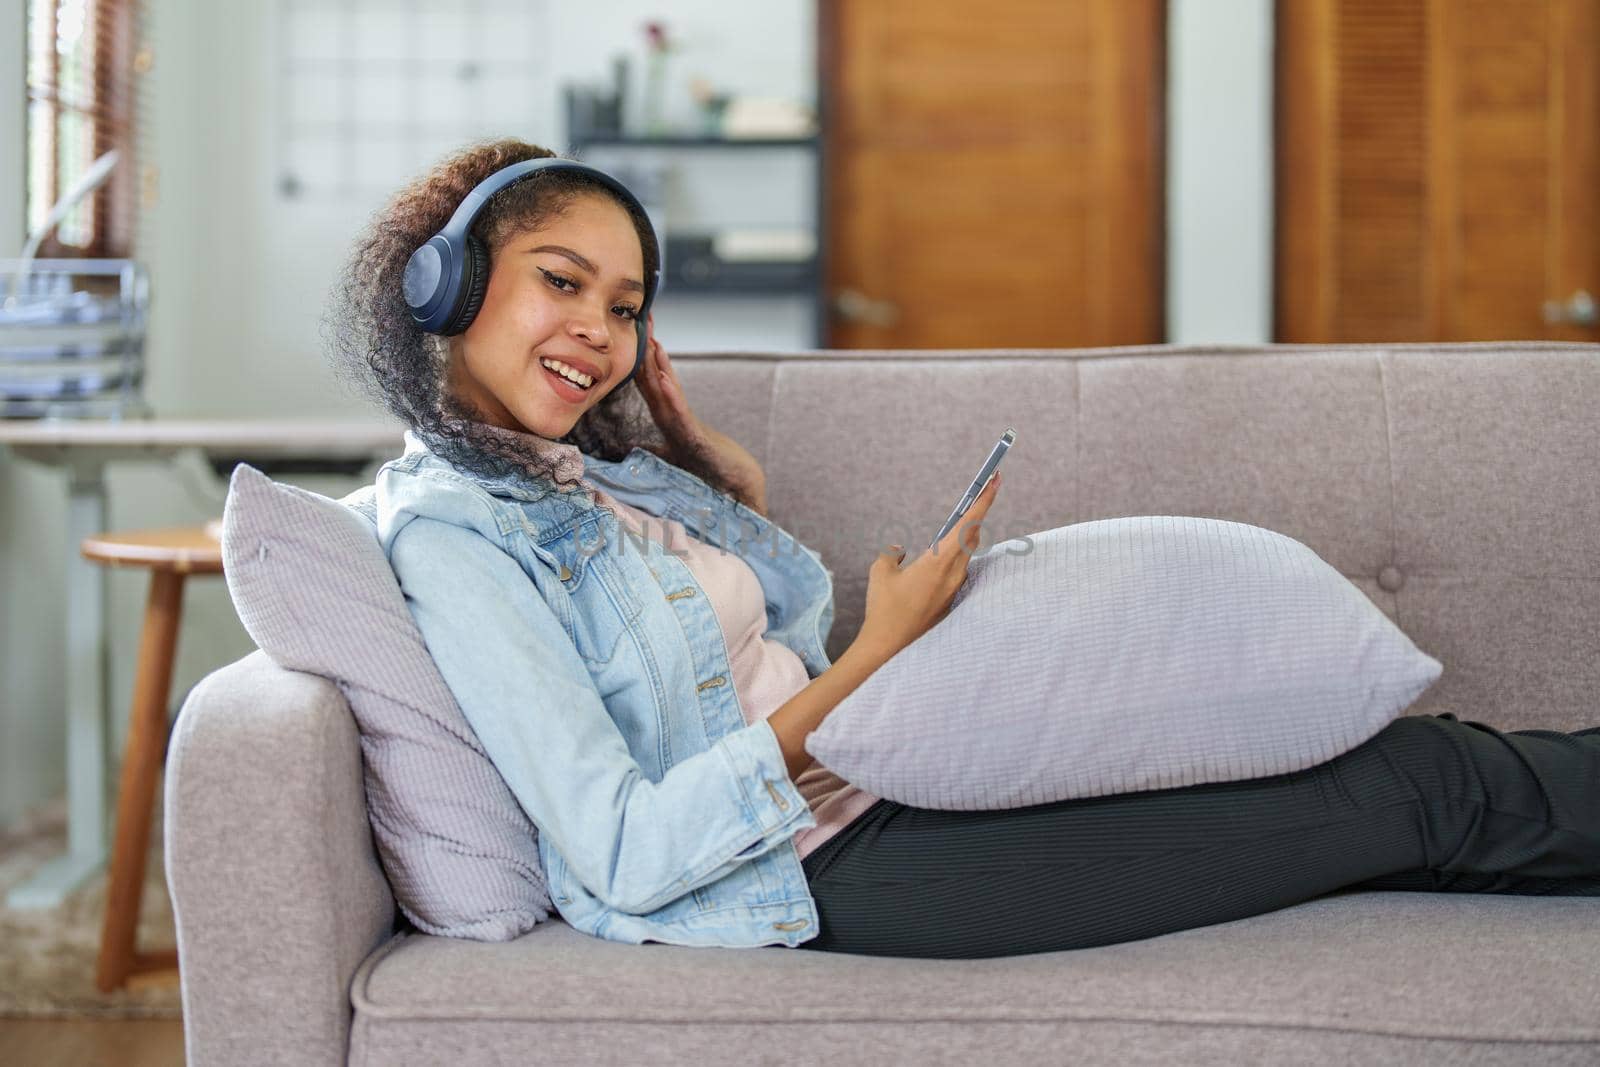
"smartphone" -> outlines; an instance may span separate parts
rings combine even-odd
[[[1008,427],[993,449],[957,505],[929,545],[930,549],[951,530],[957,525],[984,489],[1016,438],[1016,430]]]

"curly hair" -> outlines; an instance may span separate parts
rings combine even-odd
[[[398,192],[374,217],[356,242],[332,294],[322,330],[335,376],[401,419],[433,451],[457,467],[495,479],[531,477],[565,487],[575,484],[558,479],[555,459],[518,445],[517,437],[491,425],[480,408],[448,389],[448,338],[423,332],[411,319],[400,282],[410,254],[443,227],[469,191],[495,171],[524,160],[556,156],[552,151],[511,138],[468,145]],[[656,241],[648,220],[604,186],[579,173],[543,171],[496,192],[477,217],[471,230],[488,248],[491,266],[506,242],[561,215],[578,196],[594,191],[608,196],[630,213],[647,263],[660,261]],[[607,460],[621,460],[637,445],[660,455],[666,446],[634,379],[613,390],[582,415],[560,442]],[[684,467],[725,493],[709,471],[690,458]]]

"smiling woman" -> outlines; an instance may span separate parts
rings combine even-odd
[[[540,171],[493,193],[470,229],[488,253],[488,281],[478,311],[465,331],[451,337],[425,331],[412,318],[400,284],[411,254],[442,229],[466,196],[490,175],[523,161],[555,157],[548,149],[509,139],[475,145],[449,158],[392,197],[358,240],[335,288],[323,327],[335,373],[402,420],[443,457],[467,470],[494,477],[542,477],[566,486],[561,464],[546,451],[528,448],[519,433],[577,446],[583,453],[617,461],[639,446],[665,456],[673,452],[640,388],[646,383],[627,380],[643,323],[633,318],[644,305],[644,264],[659,261],[658,243],[645,215],[593,177],[565,170]],[[681,449],[672,461],[726,492],[734,487],[702,458]],[[589,386],[571,385],[551,367],[556,362],[591,378]]]
[[[500,244],[480,310],[464,333],[448,339],[449,386],[456,399],[481,411],[480,419],[500,428],[560,441],[586,412],[603,401],[634,368],[644,291],[642,244],[626,210],[607,194],[588,192],[574,195],[561,210],[533,229],[521,231]]]

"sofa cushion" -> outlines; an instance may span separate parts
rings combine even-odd
[[[234,469],[224,513],[222,545],[227,585],[240,620],[264,653],[284,668],[323,676],[336,684],[350,705],[359,729],[367,807],[380,859],[400,909],[417,928],[434,934],[488,941],[512,939],[549,917],[551,905],[533,826],[486,755],[427,651],[368,516],[320,494],[275,482],[246,463]]]
[[[947,616],[852,691],[806,740],[807,752],[860,789],[914,807],[953,810],[1006,809],[1079,798],[1281,775],[1325,762],[1369,739],[1408,707],[1442,673],[1441,663],[1420,651],[1363,593],[1301,542],[1243,522],[1176,516],[1146,516],[1082,522],[999,544],[975,558]]]
[[[1116,945],[995,959],[925,960],[787,949],[727,950],[603,941],[577,932],[558,918],[505,945],[475,945],[418,935],[399,936],[363,963],[352,983],[352,1063],[440,1063],[469,1047],[478,1061],[513,1062],[535,1048],[542,1061],[750,1063],[752,1050],[788,1038],[833,1062],[1058,1063],[1067,1047],[1074,1062],[1436,1062],[1475,1056],[1494,1062],[1583,1062],[1600,1052],[1600,1029],[1588,976],[1600,951],[1594,899],[1362,890],[1342,892],[1258,916]]]

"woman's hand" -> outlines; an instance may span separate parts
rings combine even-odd
[[[701,421],[690,408],[681,384],[665,350],[653,335],[653,318],[652,314],[646,322],[650,333],[645,362],[638,377],[640,391],[644,396],[652,417],[666,439],[666,448],[645,447],[665,460],[686,469],[708,471],[729,488],[734,496],[757,513],[766,515],[766,478],[759,462],[737,442]]]
[[[898,544],[877,557],[869,572],[864,623],[855,641],[885,662],[925,633],[946,616],[956,594],[966,579],[970,559],[981,543],[981,524],[997,494],[1001,476],[996,472],[956,527],[907,566],[900,566],[906,552]]]

